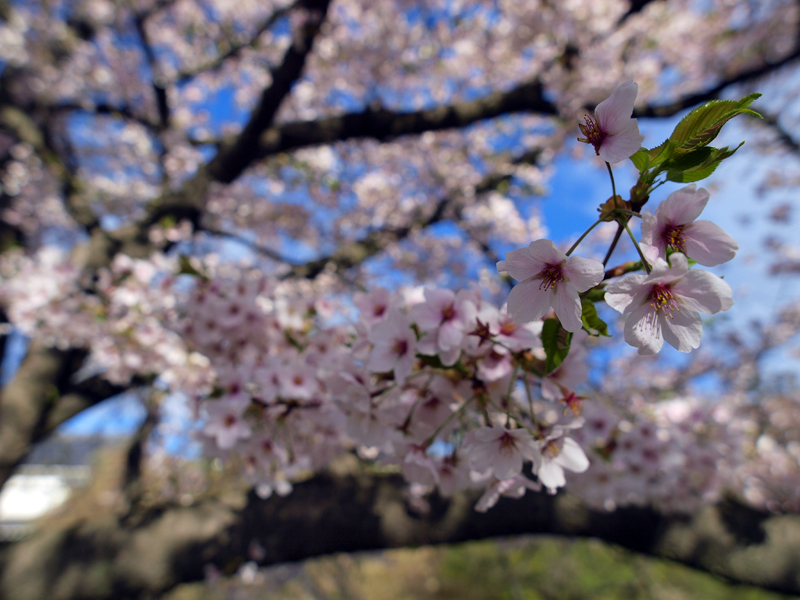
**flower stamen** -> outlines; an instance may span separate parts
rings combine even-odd
[[[546,266],[539,274],[539,278],[542,280],[539,287],[539,290],[547,291],[551,288],[555,289],[557,284],[564,280],[563,274],[560,265],[551,265]]]
[[[665,317],[674,318],[672,313],[676,311],[680,312],[680,306],[668,286],[658,284],[653,286],[650,296],[650,304],[656,312],[661,309]]]
[[[600,148],[607,135],[601,131],[597,123],[590,115],[585,115],[584,118],[585,124],[579,124],[580,132],[586,137],[582,138],[578,138],[578,141],[591,144],[595,149],[598,156]]]
[[[685,239],[683,233],[684,225],[670,225],[665,230],[663,234],[663,238],[667,245],[677,251],[685,254]]]

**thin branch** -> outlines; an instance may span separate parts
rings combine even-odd
[[[174,82],[179,85],[184,83],[202,73],[216,70],[222,67],[225,62],[231,58],[235,57],[243,50],[247,48],[254,48],[257,44],[260,37],[274,25],[279,19],[298,6],[298,1],[279,9],[274,12],[258,26],[250,38],[237,44],[233,44],[223,53],[201,65],[194,68],[180,71],[177,76]]]
[[[213,228],[200,225],[197,230],[221,237],[227,238],[249,248],[254,251],[275,261],[285,264],[293,264],[289,260],[278,252],[268,247],[260,245],[236,234]]]
[[[159,80],[159,69],[153,48],[146,30],[144,19],[138,15],[134,15],[134,23],[152,74],[152,81],[151,86],[155,95],[159,118],[159,126],[164,129],[168,128],[169,124],[170,114],[166,88]]]

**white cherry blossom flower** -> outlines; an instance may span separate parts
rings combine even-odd
[[[673,193],[660,204],[654,215],[647,213],[643,214],[641,247],[648,259],[666,258],[667,249],[671,248],[686,255],[704,266],[715,266],[731,260],[735,256],[738,246],[735,240],[714,223],[703,220],[699,221],[695,220],[704,209],[709,199],[709,192],[703,188],[697,189],[694,183]]]
[[[552,306],[564,329],[571,332],[581,330],[581,304],[578,294],[591,288],[603,281],[604,273],[603,265],[598,261],[575,256],[569,257],[555,247],[552,241],[544,239],[533,241],[527,248],[517,249],[506,253],[506,260],[497,262],[498,271],[505,272],[521,282],[510,291],[508,302],[508,314],[516,321],[521,323],[541,319]]]
[[[564,435],[571,430],[580,430],[584,423],[584,419],[580,418],[574,420],[567,424],[554,426],[550,432],[541,443],[541,448],[537,459],[534,463],[534,470],[539,480],[547,489],[549,493],[555,493],[558,487],[563,487],[566,483],[564,469],[577,473],[584,473],[589,467],[589,460],[580,445],[572,438]]]
[[[370,331],[369,338],[374,346],[369,358],[368,368],[374,371],[381,372],[394,371],[395,380],[401,382],[411,373],[415,357],[415,351],[416,339],[408,318],[397,310],[391,310],[383,321],[376,323]]]
[[[605,298],[607,304],[619,312],[629,315],[624,328],[625,341],[638,349],[639,354],[654,354],[660,351],[664,340],[681,352],[688,352],[698,347],[702,336],[702,321],[699,313],[712,314],[728,310],[733,304],[731,287],[717,276],[705,271],[689,269],[687,258],[681,252],[670,255],[670,264],[660,258],[649,275],[636,274],[628,276],[608,286]]]
[[[585,123],[579,125],[583,138],[578,138],[579,141],[593,145],[597,154],[605,161],[609,163],[616,163],[630,157],[640,149],[644,136],[640,134],[637,120],[630,118],[633,112],[635,99],[638,92],[638,86],[632,81],[628,81],[617,88],[610,97],[599,104],[594,111],[594,117],[587,115],[584,118]]]
[[[475,470],[481,472],[492,470],[495,477],[501,480],[509,479],[521,473],[524,460],[536,461],[540,459],[536,443],[530,433],[523,429],[509,429],[502,427],[483,427],[467,433],[462,445],[469,448],[469,458],[470,466]]]

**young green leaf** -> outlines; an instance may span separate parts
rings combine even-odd
[[[724,124],[739,114],[750,114],[758,117],[762,116],[747,107],[762,94],[755,93],[744,97],[738,101],[724,100],[717,100],[708,102],[690,112],[676,127],[669,139],[675,143],[675,154],[681,154],[695,150],[708,144],[715,139]]]
[[[553,318],[545,319],[541,335],[543,345],[546,355],[546,373],[550,373],[558,367],[568,355],[572,334],[563,329],[558,319]]]
[[[584,328],[589,334],[596,337],[601,336],[610,337],[607,324],[599,317],[596,308],[595,303],[585,297],[581,298],[582,310],[582,320]]]

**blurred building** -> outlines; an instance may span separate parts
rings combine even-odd
[[[88,484],[91,478],[93,459],[98,449],[117,444],[119,439],[106,436],[84,436],[56,435],[36,446],[17,471],[0,491],[0,542],[16,541],[25,537],[33,530],[35,520],[63,504],[75,489]]]

